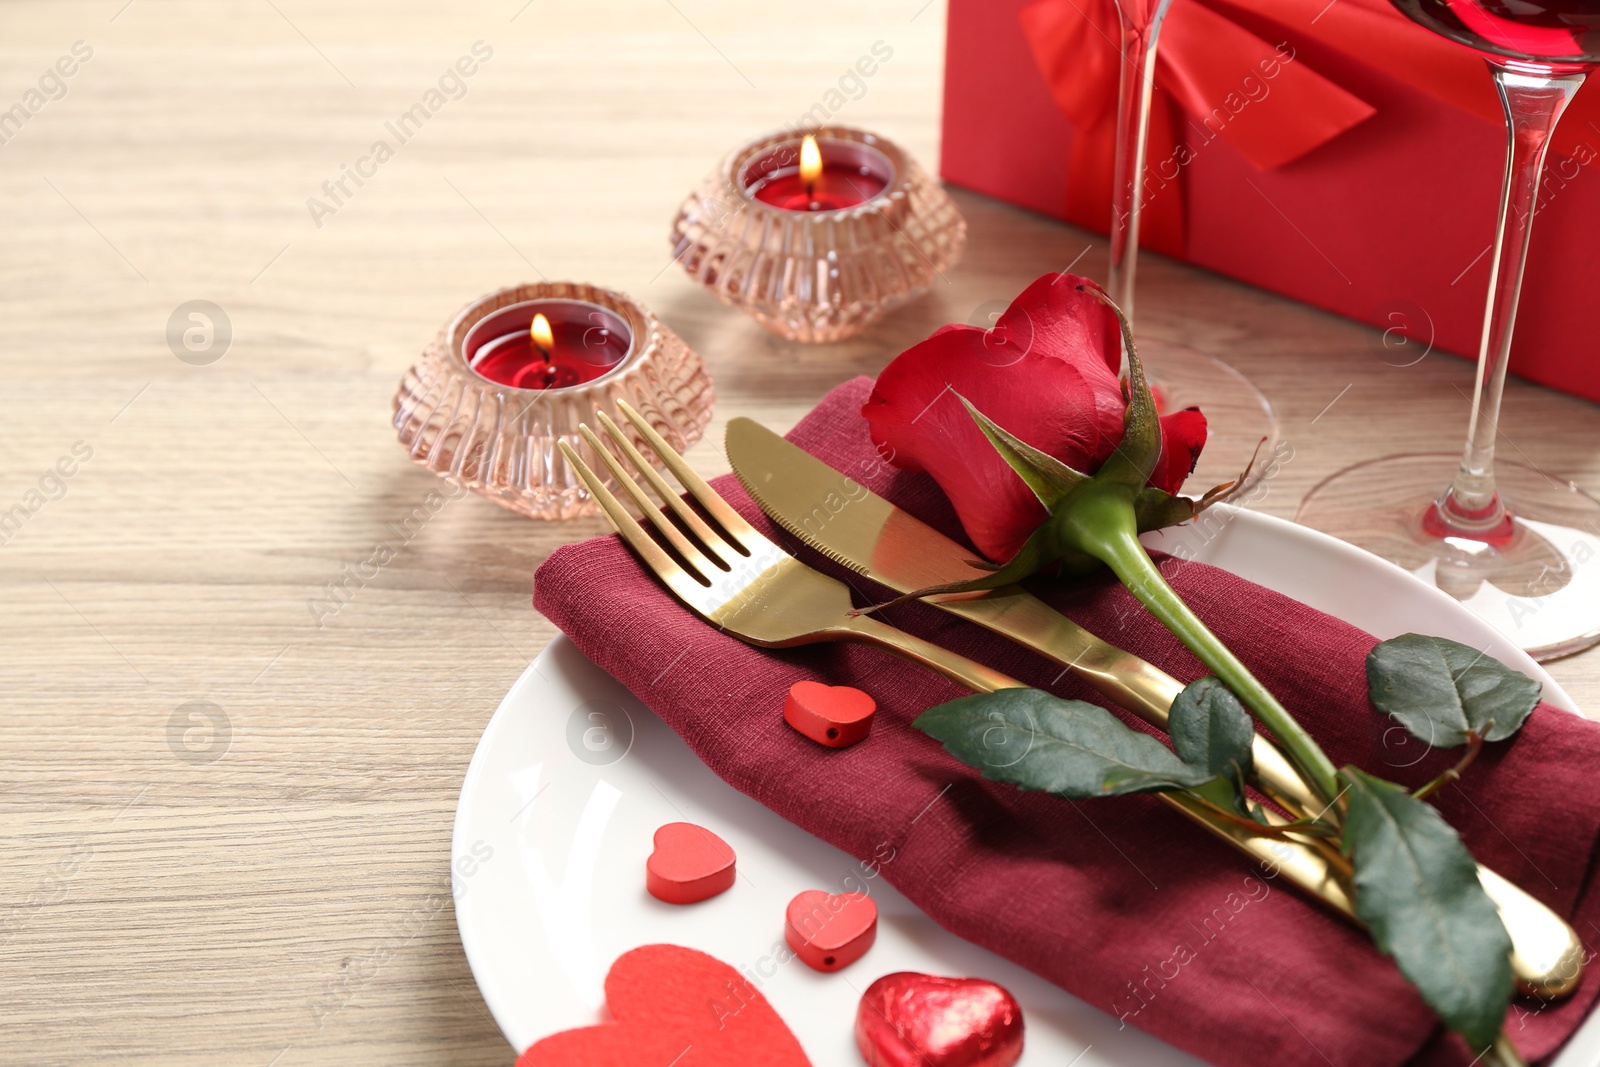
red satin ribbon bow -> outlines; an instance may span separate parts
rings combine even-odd
[[[1351,91],[1315,71],[1283,42],[1316,38],[1430,96],[1497,124],[1504,119],[1482,60],[1405,19],[1382,0],[1175,0],[1161,34],[1145,174],[1146,204],[1141,219],[1141,244],[1176,255],[1184,251],[1183,195],[1159,195],[1167,185],[1181,184],[1184,165],[1216,139],[1224,140],[1255,167],[1267,170],[1292,162],[1370,117],[1376,110]],[[1104,231],[1110,216],[1121,32],[1115,0],[1037,0],[1019,13],[1023,31],[1056,103],[1077,128],[1069,170],[1065,213],[1073,221]],[[1574,114],[1559,129],[1553,149],[1568,155],[1581,137],[1582,117]],[[1582,94],[1573,108],[1592,113],[1594,94]],[[1241,24],[1273,25],[1271,41]]]

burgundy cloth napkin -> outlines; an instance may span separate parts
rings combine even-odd
[[[964,694],[957,686],[881,651],[857,645],[820,645],[785,651],[756,650],[700,621],[653,580],[617,538],[608,537],[560,548],[537,571],[533,604],[681,735],[716,774],[787,819],[861,859],[884,858],[882,874],[945,928],[1018,963],[1125,1021],[1219,1066],[1329,1064],[1333,1067],[1469,1064],[1465,1044],[1441,1032],[1429,1011],[1365,936],[1146,795],[1074,802],[985,781],[908,724],[927,707]],[[1513,742],[1490,745],[1462,779],[1435,798],[1477,857],[1569,917],[1587,943],[1600,945],[1600,895],[1592,884],[1600,822],[1600,725],[1542,705]],[[1212,567],[1167,559],[1164,566],[1183,597],[1310,729],[1337,764],[1349,763],[1418,786],[1452,764],[1459,753],[1425,753],[1366,701],[1364,659],[1376,639],[1342,622]],[[790,433],[790,440],[957,539],[960,525],[929,478],[890,469],[877,458],[858,412],[872,384],[864,377],[838,387]],[[1113,581],[1066,589],[1036,590],[1089,629],[1188,682],[1205,671]],[[1037,655],[923,604],[907,604],[887,612],[887,621],[1062,696],[1104,701]],[[871,737],[847,750],[824,749],[787,727],[780,714],[786,691],[801,679],[856,686],[874,695],[880,707]],[[1600,975],[1589,974],[1575,997],[1558,1005],[1519,999],[1507,1021],[1508,1031],[1530,1061],[1548,1057],[1576,1028],[1593,1003]],[[808,562],[843,578],[846,573],[775,528],[729,475],[716,486],[749,521]],[[850,574],[863,596],[887,600],[886,591]]]

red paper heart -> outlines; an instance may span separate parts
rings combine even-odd
[[[516,1061],[516,1067],[640,1067],[644,1065],[683,1067],[812,1067],[796,1039],[762,995],[735,969],[704,953],[674,945],[660,944],[636,948],[615,960],[604,983],[608,1009],[615,1021],[557,1033],[532,1044]]]
[[[800,959],[815,970],[829,972],[840,969],[860,958],[874,943],[877,920],[877,908],[871,898],[864,894],[830,895],[820,890],[807,890],[794,897],[786,909],[785,938]]]
[[[731,887],[736,879],[736,854],[719,836],[704,828],[688,822],[663,824],[654,834],[654,850],[647,861],[646,889],[655,897],[671,904],[690,904],[713,897]]]
[[[1009,992],[993,982],[972,978],[949,978],[911,972],[897,972],[878,979],[863,993],[856,1020],[856,1044],[869,1067],[1008,1067],[1021,1058],[1024,1026],[1021,1008]]]
[[[829,686],[818,682],[806,680],[795,683],[790,689],[785,703],[784,718],[795,729],[809,738],[829,747],[842,748],[860,741],[868,735],[876,708],[873,698],[861,690],[846,686]]]

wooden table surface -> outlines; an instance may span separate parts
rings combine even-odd
[[[714,424],[692,457],[708,473],[726,469],[717,444],[727,417],[747,414],[784,430],[837,381],[880,369],[900,348],[1076,259],[1089,274],[1104,269],[1102,240],[958,190],[971,235],[965,260],[934,293],[851,342],[810,348],[780,342],[669,267],[667,228],[680,197],[736,142],[804,115],[876,41],[894,52],[836,119],[885,132],[929,165],[937,159],[943,3],[810,0],[803,8],[709,0],[399,2],[14,0],[0,8],[0,110],[22,101],[63,55],[72,76],[45,80],[42,104],[0,149],[0,342],[8,398],[0,427],[0,511],[24,507],[0,552],[5,611],[0,620],[0,1062],[27,1064],[509,1064],[511,1056],[475,989],[448,906],[451,815],[472,749],[501,696],[554,632],[528,604],[532,571],[555,546],[602,532],[600,520],[537,524],[470,496],[451,503],[331,612],[313,608],[441,483],[406,459],[389,426],[390,399],[403,372],[450,313],[480,292],[539,276],[600,282],[642,298],[704,356],[720,394]],[[1143,261],[1141,330],[1222,353],[1274,400],[1295,453],[1258,507],[1289,516],[1309,486],[1349,462],[1396,451],[1456,448],[1464,429],[1469,365],[1439,354],[1406,369],[1385,365],[1376,332],[1156,257]],[[1550,469],[1600,489],[1600,408],[1517,382],[1507,396],[1503,434]],[[421,130],[337,205],[323,191],[478,42],[479,64]],[[233,334],[223,356],[201,366],[175,357],[168,320],[193,299],[220,306]],[[1578,702],[1600,708],[1600,652],[1552,665]]]

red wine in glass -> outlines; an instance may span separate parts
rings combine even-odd
[[[1435,33],[1489,56],[1545,68],[1585,68],[1600,63],[1600,3],[1595,0],[1394,0],[1395,6],[1412,19]]]

